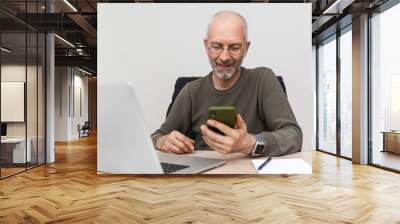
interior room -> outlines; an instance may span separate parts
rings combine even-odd
[[[400,2],[396,0],[310,0],[198,1],[194,2],[158,0],[1,0],[0,5],[0,117],[1,131],[0,158],[0,223],[240,223],[400,223],[400,218],[400,138],[400,41]],[[231,56],[240,51],[231,46],[220,49],[208,47],[201,37],[198,46],[186,46],[183,41],[167,39],[175,36],[171,32],[191,30],[190,36],[198,32],[194,27],[184,29],[182,24],[155,28],[160,20],[155,14],[151,22],[142,10],[135,21],[126,20],[114,28],[130,31],[129,35],[121,36],[117,33],[105,33],[100,11],[107,7],[123,6],[143,9],[162,6],[172,10],[163,12],[180,21],[172,7],[216,7],[216,3],[230,7],[236,3],[239,11],[248,5],[283,4],[287,7],[298,5],[309,7],[309,45],[303,47],[310,49],[311,74],[297,73],[298,77],[276,71],[276,83],[296,112],[301,111],[306,116],[296,115],[307,137],[303,141],[300,158],[310,165],[312,174],[264,174],[252,163],[260,140],[255,137],[249,154],[241,154],[241,159],[249,166],[243,167],[235,155],[216,153],[227,162],[200,172],[206,175],[190,174],[180,175],[168,174],[160,162],[159,150],[163,149],[144,132],[142,136],[152,147],[149,157],[153,158],[162,174],[148,175],[101,173],[102,158],[98,150],[107,139],[130,125],[128,121],[114,125],[123,118],[107,114],[122,114],[127,111],[116,111],[122,106],[138,103],[134,114],[144,115],[135,125],[149,126],[151,130],[158,128],[169,115],[171,104],[178,96],[173,94],[177,87],[176,78],[168,75],[174,68],[160,67],[159,51],[165,50],[169,60],[182,70],[197,66],[215,76],[207,52],[221,50],[219,54]],[[105,106],[103,99],[105,83],[103,73],[116,64],[142,69],[122,76],[135,79],[130,85],[136,90],[137,102],[126,96],[110,101],[115,107]],[[257,62],[250,53],[249,67],[267,67],[273,65],[280,56],[263,49],[265,56]],[[250,19],[262,27],[268,24],[283,26],[290,20],[291,13],[281,14],[277,21]],[[300,39],[283,28],[279,31],[288,44],[276,44],[273,50],[286,47]],[[153,42],[163,37],[176,48],[195,49],[186,54],[169,51],[168,46]],[[106,36],[121,40],[129,39],[129,44],[120,52],[111,50],[124,44],[111,41],[100,47]],[[281,67],[303,66],[303,60],[292,60],[298,51],[285,57],[291,61],[281,63]],[[119,137],[134,146],[137,142],[128,130]],[[111,144],[107,157],[120,156],[118,144]],[[271,159],[276,161],[281,157],[260,155],[267,168]],[[157,88],[149,88],[148,83],[154,82],[154,74],[165,74],[156,80]],[[160,32],[160,37],[142,35],[145,30]],[[204,60],[195,65],[190,59],[196,58],[196,49]],[[253,30],[248,38],[255,38],[262,36],[260,30]],[[104,58],[104,48],[118,53]],[[156,49],[141,57],[138,52],[152,48]],[[106,121],[114,124],[113,128],[101,129]],[[108,74],[107,79],[115,81],[119,74]],[[145,61],[144,57],[153,58],[157,66]],[[154,45],[146,47],[145,40],[152,40]],[[145,165],[149,160],[133,158]],[[153,76],[145,74],[146,69],[153,71]],[[190,71],[176,75],[191,76]],[[202,35],[208,35],[208,30],[202,29]],[[135,60],[128,60],[129,55],[135,55]],[[111,161],[113,168],[120,161]],[[228,165],[234,172],[225,172]],[[150,93],[153,100],[145,100]],[[122,12],[114,18],[124,17]]]
[[[2,177],[6,177],[37,166],[45,162],[45,116],[44,112],[45,108],[45,76],[43,68],[45,64],[45,54],[44,50],[45,42],[45,36],[39,33],[31,29],[24,32],[17,31],[1,34],[1,40],[2,46],[8,46],[2,49],[1,84],[1,108],[2,158],[2,166],[1,164]]]

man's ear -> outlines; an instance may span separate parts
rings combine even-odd
[[[246,48],[245,55],[246,55],[250,46],[251,42],[249,41],[247,41],[246,44]]]
[[[250,46],[251,42],[249,41],[247,41],[246,46],[246,52],[247,52]]]
[[[204,40],[204,46],[207,51],[208,40],[206,37]]]

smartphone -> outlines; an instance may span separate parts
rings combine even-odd
[[[223,123],[232,128],[235,128],[236,122],[236,117],[237,111],[235,107],[233,106],[212,106],[208,108],[208,119],[211,119],[216,120]],[[220,134],[224,135],[222,132],[217,129],[213,127],[207,126],[212,130]]]

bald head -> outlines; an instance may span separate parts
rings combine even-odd
[[[209,38],[216,34],[220,34],[227,35],[231,33],[238,33],[243,37],[246,42],[247,40],[247,25],[246,21],[243,16],[242,17],[239,13],[232,11],[221,11],[217,13],[211,18],[210,24],[209,22],[207,32],[207,38]]]

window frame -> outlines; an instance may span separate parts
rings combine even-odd
[[[340,115],[341,110],[340,106],[341,100],[341,91],[340,87],[341,83],[340,48],[340,37],[348,32],[352,32],[352,23],[349,24],[337,31],[333,34],[317,43],[316,46],[316,59],[315,57],[316,63],[316,151],[322,152],[331,155],[346,159],[351,161],[352,158],[342,155],[341,150],[341,113]],[[319,83],[319,76],[320,78],[319,69],[319,53],[318,48],[319,50],[320,45],[328,43],[332,41],[336,41],[336,153],[329,152],[319,147],[319,121],[320,123],[319,114],[319,88],[320,90]]]

